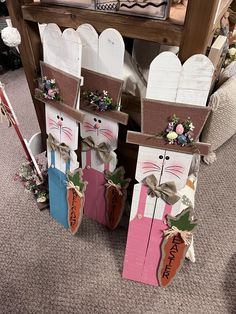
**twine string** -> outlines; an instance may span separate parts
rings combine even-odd
[[[68,181],[67,184],[67,190],[74,189],[78,196],[82,198],[83,197],[83,193],[81,191],[79,186],[73,185],[75,184],[71,181]]]
[[[186,231],[180,230],[175,226],[173,226],[169,229],[164,231],[164,236],[167,236],[167,240],[170,237],[176,236],[179,233],[181,237],[185,244],[186,245],[190,245],[192,240],[192,233],[190,231]]]
[[[104,185],[109,188],[112,187],[114,187],[117,191],[119,195],[122,195],[123,194],[121,190],[121,186],[120,183],[116,184],[111,180],[108,180],[106,184]]]

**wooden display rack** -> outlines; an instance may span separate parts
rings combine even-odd
[[[77,28],[80,24],[87,23],[91,23],[99,33],[109,27],[117,29],[124,37],[142,39],[168,45],[175,45],[180,47],[179,58],[183,62],[194,54],[199,53],[205,54],[213,33],[219,21],[233,0],[189,0],[187,8],[181,5],[171,8],[170,17],[165,21],[151,19],[147,18],[121,15],[109,13],[92,11],[78,8],[74,8],[63,6],[49,5],[37,3],[30,0],[7,0],[8,9],[12,20],[13,26],[17,28],[21,34],[22,42],[20,46],[20,50],[22,61],[32,96],[34,95],[35,81],[40,72],[40,65],[39,61],[42,60],[42,48],[37,23],[55,23],[64,28],[68,27]],[[40,127],[45,141],[46,131],[45,133],[44,110],[38,105],[38,101],[32,97]]]

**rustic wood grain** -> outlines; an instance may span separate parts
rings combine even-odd
[[[205,55],[208,43],[208,39],[211,33],[213,28],[214,20],[219,0],[189,0],[186,14],[183,35],[180,47],[179,57],[182,63],[194,54],[201,53]]]
[[[45,103],[46,103],[57,109],[62,112],[66,114],[75,120],[80,123],[83,123],[84,118],[85,114],[82,112],[76,109],[74,109],[68,106],[62,102],[56,101],[54,100],[42,99],[36,96],[35,95],[35,100],[36,98],[39,102],[39,108],[43,108]],[[37,88],[36,91],[37,93]]]
[[[141,146],[157,148],[166,150],[171,151],[177,151],[181,153],[192,154],[208,155],[209,153],[210,147],[211,145],[207,143],[202,143],[198,142],[196,143],[192,146],[186,146],[172,145],[166,142],[162,137],[158,137],[148,134],[141,133],[132,131],[128,131],[127,134],[127,143],[139,145]]]
[[[34,4],[32,5],[26,5],[22,7],[23,16],[25,20],[43,23],[55,23],[62,27],[68,27],[77,28],[80,24],[89,23],[93,25],[98,32],[101,32],[107,28],[111,27],[116,29],[125,37],[135,38],[153,41],[169,45],[178,45],[180,44],[183,25],[174,24],[171,19],[165,21],[122,15],[93,11],[82,9],[72,8],[61,6],[57,6],[41,4]]]

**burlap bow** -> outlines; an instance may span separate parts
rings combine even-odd
[[[162,198],[165,202],[171,205],[175,204],[180,198],[177,194],[176,196],[177,191],[176,186],[174,182],[167,182],[162,184],[158,186],[158,183],[156,178],[154,175],[150,175],[143,180],[143,183],[149,187],[148,194],[149,195],[152,197]]]
[[[62,157],[65,161],[66,163],[69,159],[70,161],[70,148],[64,143],[59,143],[50,133],[48,136],[48,143],[50,148],[54,151],[58,151]]]
[[[87,151],[93,149],[96,151],[97,155],[101,160],[104,163],[106,163],[110,162],[112,158],[111,153],[111,149],[109,145],[103,142],[98,145],[95,144],[91,136],[87,137],[82,140],[82,151]]]

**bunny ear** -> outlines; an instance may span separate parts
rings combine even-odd
[[[214,72],[214,67],[211,61],[204,55],[198,54],[191,57],[184,63],[181,74],[180,79],[177,95],[176,102],[179,103],[183,103],[187,104],[205,106],[207,101],[208,96],[212,80],[212,76]]]
[[[117,78],[122,79],[123,72],[124,54],[125,50],[124,43],[123,39],[121,35],[116,29],[108,28],[102,32],[99,38],[99,65],[98,72]]]
[[[71,28],[66,28],[68,29],[65,29],[62,35],[62,46],[61,48],[63,52],[62,55],[63,60],[62,61],[62,70],[71,74],[77,77],[80,77],[81,73],[82,51],[82,43],[79,34],[75,30]]]
[[[151,64],[148,79],[146,98],[158,100],[168,101],[175,102],[176,98],[179,81],[182,67],[181,62],[175,54],[171,52],[163,52],[154,59]]]
[[[76,32],[78,32],[81,39],[83,48],[82,61],[82,67],[93,71],[97,71],[98,69],[98,35],[96,31],[92,25],[88,24],[82,24],[77,28]]]
[[[60,51],[60,43],[58,39],[59,38],[61,37],[61,31],[59,27],[55,24],[53,23],[49,23],[44,29],[42,33],[43,53],[43,58],[45,62],[52,65],[56,67],[58,64],[58,58]]]
[[[47,63],[75,76],[79,77],[81,70],[81,64],[82,46],[80,38],[78,33],[74,29],[70,28],[66,29],[62,34],[60,28],[56,24],[50,23],[45,28],[43,34],[43,39],[44,61]]]

